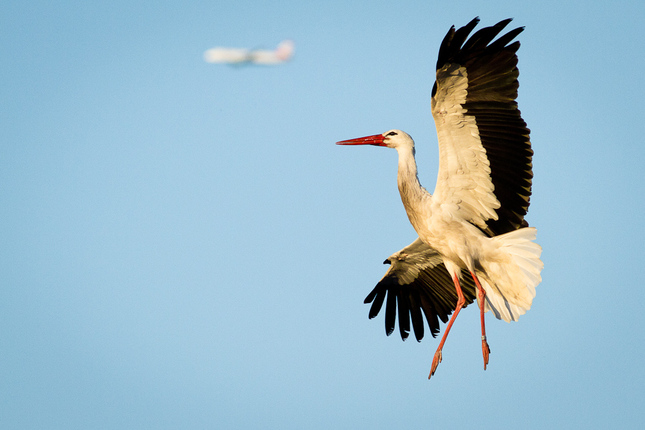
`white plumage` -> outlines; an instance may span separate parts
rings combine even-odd
[[[536,229],[528,226],[524,218],[528,210],[532,175],[532,153],[528,131],[515,102],[518,86],[517,51],[520,42],[511,42],[523,28],[513,30],[493,41],[510,20],[482,29],[466,39],[477,23],[477,18],[458,30],[451,29],[441,45],[432,100],[432,111],[439,141],[439,168],[435,190],[431,195],[418,182],[414,142],[407,133],[393,129],[382,134],[338,142],[344,145],[368,144],[393,148],[398,152],[398,188],[408,217],[420,239],[387,259],[392,266],[365,302],[373,302],[370,318],[378,314],[387,294],[386,331],[392,333],[397,307],[401,334],[405,340],[410,329],[410,316],[418,341],[423,337],[422,310],[434,336],[439,331],[437,317],[446,322],[450,311],[445,304],[453,305],[454,312],[435,355],[430,375],[434,373],[442,357],[443,344],[460,309],[473,301],[476,292],[481,313],[482,347],[485,369],[488,362],[489,349],[485,334],[484,311],[490,310],[499,319],[513,321],[530,309],[543,265],[540,259],[541,247],[535,243]]]

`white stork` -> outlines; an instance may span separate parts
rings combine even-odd
[[[480,20],[476,18],[458,30],[451,26],[440,47],[432,96],[432,112],[437,130],[439,147],[439,169],[435,191],[431,195],[418,181],[414,142],[404,131],[393,130],[380,134],[337,142],[341,145],[371,145],[395,148],[398,153],[398,188],[409,219],[419,236],[414,242],[385,260],[392,265],[364,302],[372,303],[369,318],[378,315],[387,295],[385,326],[387,335],[393,333],[398,306],[400,335],[404,341],[409,336],[410,318],[418,342],[424,335],[423,311],[434,338],[439,332],[439,318],[445,323],[454,309],[434,357],[429,377],[433,375],[442,359],[442,349],[448,334],[461,308],[477,299],[481,313],[482,348],[485,370],[488,363],[490,350],[486,339],[484,312],[490,310],[499,320],[513,321],[530,309],[543,265],[540,259],[541,247],[535,243],[536,231],[524,219],[528,209],[532,183],[532,154],[528,129],[520,114],[516,101],[518,86],[517,51],[520,45],[514,38],[523,31],[523,27],[512,30],[494,40],[512,19],[508,19],[469,35]]]

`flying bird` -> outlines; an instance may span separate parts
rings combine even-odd
[[[440,319],[447,326],[433,358],[429,379],[433,375],[442,359],[442,349],[451,328],[461,309],[477,299],[480,311],[482,350],[485,370],[488,364],[490,351],[486,336],[484,313],[490,310],[498,320],[513,321],[530,309],[537,285],[541,282],[541,247],[535,243],[536,229],[524,220],[528,210],[532,184],[532,151],[527,126],[521,116],[516,101],[518,89],[517,51],[521,43],[513,41],[525,28],[520,27],[499,36],[511,19],[481,29],[469,36],[480,20],[476,18],[459,30],[452,26],[440,45],[431,103],[439,144],[439,165],[437,181],[433,195],[422,187],[417,176],[414,140],[401,130],[336,142],[340,145],[372,145],[393,148],[398,152],[398,187],[407,215],[419,238],[384,261],[391,266],[364,302],[372,303],[368,317],[376,317],[385,302],[385,325],[387,336],[394,331],[397,311],[401,338],[405,341],[410,331],[410,319],[417,341],[424,337],[424,314],[433,337],[440,332]]]
[[[218,47],[209,49],[204,52],[204,60],[209,63],[222,63],[236,65],[246,64],[269,65],[274,65],[283,63],[289,61],[292,57],[295,49],[293,40],[284,40],[279,44],[275,50],[253,50],[237,48],[226,48]]]

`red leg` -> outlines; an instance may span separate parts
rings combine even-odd
[[[489,360],[490,349],[486,339],[485,325],[484,310],[485,298],[486,294],[474,272],[470,272],[473,278],[477,287],[478,300],[480,311],[481,322],[482,338],[482,348],[484,363],[484,369],[485,371]]]
[[[438,347],[435,353],[430,373],[428,379],[434,374],[438,365],[442,359],[442,349],[451,328],[455,320],[461,309],[465,303],[465,299],[461,289],[457,275],[455,275],[453,279],[457,294],[458,298],[457,304],[454,312],[444,332],[444,334]]]

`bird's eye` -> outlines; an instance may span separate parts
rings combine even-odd
[[[392,131],[388,133],[387,136],[396,136],[397,134],[396,132]]]

